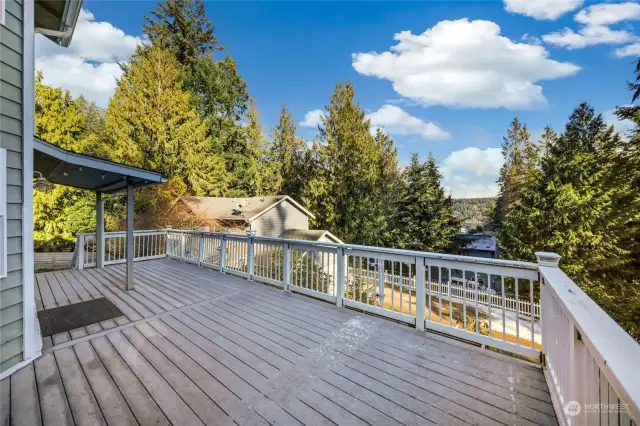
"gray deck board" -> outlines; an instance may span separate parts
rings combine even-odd
[[[0,383],[0,426],[9,426],[11,417],[11,384],[9,378],[4,378]]]
[[[73,349],[92,389],[96,389],[95,397],[101,409],[106,421],[110,425],[137,425],[137,422],[131,410],[109,374],[88,341],[76,345]]]
[[[38,426],[42,425],[42,418],[35,375],[34,365],[30,364],[12,375],[10,379],[12,383],[11,406],[12,420],[14,425],[27,426]]]
[[[115,425],[232,425],[407,425],[455,424],[557,425],[543,374],[539,366],[438,335],[421,332],[405,326],[264,285],[189,264],[165,259],[135,263],[135,290],[124,291],[125,267],[117,264],[101,270],[91,269],[38,274],[36,295],[38,310],[105,296],[123,311],[123,316],[44,339],[44,356],[0,383],[0,425],[78,424]]]
[[[69,404],[55,358],[53,354],[46,354],[34,362],[39,397],[39,401],[44,425],[75,425]]]
[[[72,348],[65,348],[54,352],[60,374],[65,388],[66,394],[75,422],[81,425],[106,425],[104,418],[92,390]]]

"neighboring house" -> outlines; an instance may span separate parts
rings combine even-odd
[[[344,242],[328,231],[324,230],[315,230],[293,229],[289,229],[284,232],[277,237],[282,239],[297,240],[304,240],[308,241],[321,242],[342,243]]]
[[[290,197],[285,195],[239,198],[183,196],[178,198],[168,213],[168,224],[177,227],[186,225],[193,229],[221,232],[236,232],[243,233],[248,230],[254,230],[257,236],[278,237],[287,230],[309,230],[309,218],[314,220],[315,216]],[[326,230],[317,232],[329,233]]]
[[[35,32],[41,33],[65,48],[69,45],[81,7],[81,1],[64,1],[2,0],[0,4],[0,243],[0,378],[39,355],[41,348],[40,338],[35,318],[34,292],[33,212],[34,106],[34,82],[35,78],[34,57],[34,42]]]
[[[461,245],[461,254],[468,256],[487,258],[499,258],[499,250],[496,239],[496,237],[479,234],[474,234],[466,237]]]

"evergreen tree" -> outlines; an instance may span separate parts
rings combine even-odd
[[[393,230],[395,245],[400,248],[423,251],[436,252],[443,252],[451,249],[459,224],[454,215],[453,200],[445,192],[441,185],[441,178],[435,158],[431,155],[425,163],[420,162],[418,154],[414,153],[411,158],[411,163],[405,170],[403,174],[403,186],[400,193],[400,197],[395,206],[395,217],[393,223]]]
[[[354,98],[355,92],[353,85],[347,82],[336,86],[326,109],[326,115],[320,128],[320,140],[314,143],[314,161],[313,174],[304,192],[303,201],[317,216],[315,225],[320,228],[329,230],[347,242],[369,244],[379,238],[381,212],[374,209],[380,197],[379,178],[379,152],[374,139],[369,132],[371,124]]]
[[[202,122],[191,102],[191,95],[182,89],[181,70],[173,55],[158,47],[153,47],[138,52],[132,59],[128,71],[121,78],[107,110],[107,123],[114,143],[112,156],[116,160],[136,166],[161,172],[169,177],[181,180],[189,193],[197,195],[221,195],[226,191],[229,181],[222,159],[211,152],[211,142],[207,135],[206,125]]]
[[[623,142],[612,126],[607,126],[588,104],[583,103],[571,115],[564,131],[549,148],[540,168],[528,176],[521,203],[506,216],[504,229],[512,238],[506,248],[508,257],[523,260],[535,260],[534,251],[551,251],[562,255],[561,266],[576,283],[630,330],[630,318],[637,318],[638,305],[629,305],[629,301],[638,300],[638,272],[631,266],[640,251],[640,204],[638,156],[629,150],[630,144]],[[619,298],[619,293],[629,296],[624,301]],[[636,336],[640,336],[640,330],[636,329]]]
[[[499,227],[503,223],[513,204],[517,202],[523,188],[524,180],[523,172],[525,167],[526,160],[526,156],[524,152],[526,146],[530,144],[530,135],[525,124],[521,123],[518,118],[514,118],[502,143],[502,153],[505,161],[500,171],[498,182],[500,189],[496,202],[493,221]]]
[[[284,104],[280,114],[279,122],[272,132],[272,143],[269,154],[272,170],[272,187],[274,193],[288,195],[299,201],[305,182],[304,160],[307,149],[305,141],[296,135],[296,128],[295,121]]]
[[[213,23],[206,17],[203,0],[165,0],[156,4],[155,10],[151,11],[151,16],[146,16],[143,25],[143,30],[153,45],[173,52],[180,64],[191,67],[198,57],[222,49],[214,34],[215,28]]]
[[[391,228],[392,224],[392,220],[395,213],[394,208],[399,198],[402,185],[400,169],[398,165],[397,154],[393,139],[380,129],[376,129],[375,141],[378,152],[378,167],[379,175],[378,179],[379,191],[379,198],[376,207],[380,213],[380,225],[379,238],[374,245],[383,246],[393,246],[394,242]]]

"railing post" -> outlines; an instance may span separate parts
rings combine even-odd
[[[204,235],[202,232],[199,237],[198,256],[198,265],[201,266],[204,260]]]
[[[223,275],[225,273],[226,253],[226,239],[224,235],[221,237],[220,250],[220,271]]]
[[[104,203],[101,192],[96,192],[96,231],[95,235],[96,251],[96,268],[104,268],[105,247],[104,226]]]
[[[289,287],[291,283],[292,271],[292,266],[291,251],[288,243],[284,243],[283,250],[283,288],[284,292],[289,291]]]
[[[384,274],[384,259],[377,259],[376,263],[378,275],[378,294],[380,305],[384,310],[385,289]]]
[[[416,283],[416,329],[423,332],[425,329],[426,295],[425,288],[425,265],[424,258],[417,257],[415,258],[416,270],[416,277],[415,275]]]
[[[180,246],[180,258],[181,262],[184,262],[185,248],[185,235],[183,231],[180,235],[181,235]]]
[[[344,289],[345,262],[344,252],[344,248],[338,248],[336,256],[336,263],[337,261],[336,270],[336,305],[339,307],[343,307]]]
[[[79,234],[78,237],[78,248],[77,246],[78,254],[78,267],[79,271],[84,269],[85,249],[85,237],[83,234]]]
[[[166,256],[169,256],[171,253],[171,249],[170,242],[169,233],[172,228],[171,227],[167,227],[166,234],[165,233],[166,239],[165,243],[166,247]]]
[[[247,263],[247,278],[249,281],[253,281],[254,269],[254,250],[253,237],[249,237],[247,243],[247,254],[248,258]]]
[[[546,291],[544,280],[540,273],[539,281],[540,283],[540,318],[539,320],[542,346],[542,353],[541,355],[543,366],[546,362],[545,357],[547,357],[547,346],[545,343],[548,338],[548,333],[554,333],[555,330],[544,330],[545,318],[544,317],[546,313],[544,304]],[[559,263],[561,256],[555,253],[547,252],[537,252],[535,253],[539,267],[559,267]],[[548,309],[551,307],[545,307]]]

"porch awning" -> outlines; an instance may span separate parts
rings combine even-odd
[[[34,170],[42,174],[49,182],[104,193],[111,193],[125,190],[129,184],[136,187],[167,182],[167,178],[159,173],[97,158],[68,151],[34,137]]]

